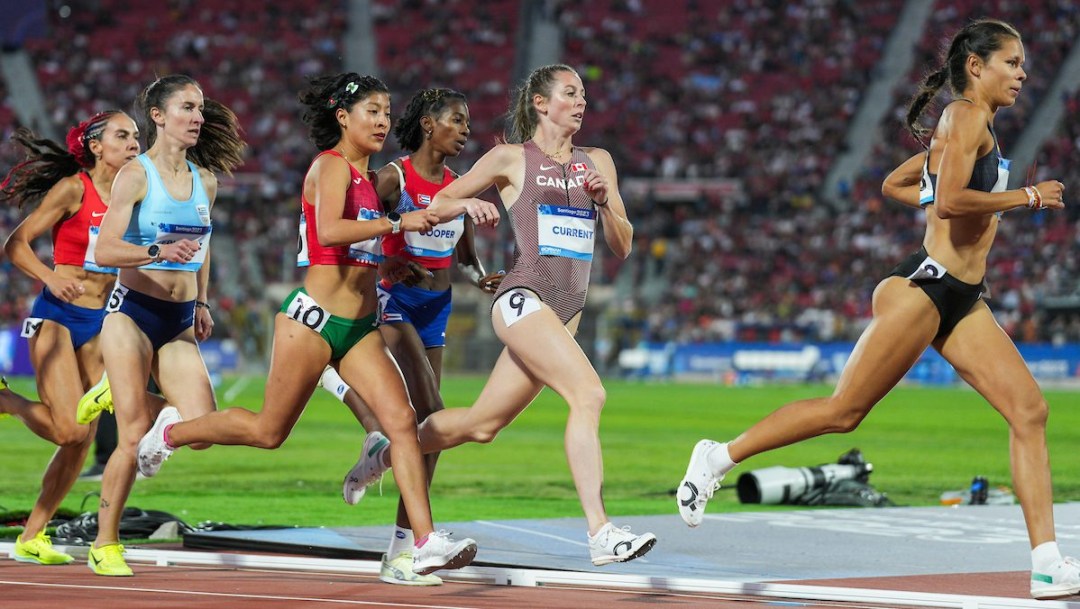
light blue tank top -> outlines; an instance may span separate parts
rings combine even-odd
[[[199,242],[200,250],[189,263],[179,263],[164,261],[150,263],[139,268],[145,269],[172,270],[195,272],[199,270],[204,262],[212,230],[209,200],[201,180],[197,166],[187,160],[193,178],[192,193],[188,200],[178,201],[168,193],[155,166],[145,153],[136,157],[143,166],[147,177],[147,191],[143,200],[135,207],[123,240],[130,243],[147,246],[154,244],[163,245],[187,238]]]

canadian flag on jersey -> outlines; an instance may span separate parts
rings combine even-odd
[[[570,166],[570,172],[582,172],[587,170],[587,167],[585,163],[575,163]]]

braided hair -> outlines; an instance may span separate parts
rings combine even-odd
[[[409,152],[414,152],[419,149],[423,141],[423,131],[420,121],[422,117],[427,116],[437,120],[441,113],[454,101],[460,101],[464,104],[468,102],[464,94],[455,90],[444,88],[429,88],[418,91],[411,99],[404,113],[394,127],[393,133],[400,147]]]
[[[125,114],[118,110],[111,110],[95,114],[69,130],[65,139],[66,147],[46,138],[39,138],[30,129],[18,128],[11,139],[26,151],[26,159],[12,168],[0,185],[0,197],[18,202],[18,207],[38,204],[61,179],[74,175],[81,170],[93,168],[97,161],[89,146],[91,141],[101,139],[108,123],[113,117]]]
[[[968,75],[965,66],[968,57],[975,55],[984,61],[988,60],[991,54],[1001,49],[1008,38],[1022,39],[1019,32],[1011,25],[1002,21],[986,19],[972,22],[955,34],[944,53],[941,65],[926,76],[908,105],[906,120],[907,129],[918,141],[923,142],[930,130],[921,125],[919,121],[926,108],[946,82],[955,95],[961,95],[968,85]]]

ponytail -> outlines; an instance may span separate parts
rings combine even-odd
[[[921,125],[919,121],[927,106],[936,96],[940,89],[947,83],[954,95],[961,96],[968,85],[966,65],[969,56],[974,55],[985,61],[989,60],[991,54],[1001,49],[1006,39],[1010,38],[1021,39],[1019,32],[1012,26],[1002,21],[987,19],[972,22],[955,34],[944,53],[940,67],[926,77],[909,103],[906,118],[906,127],[914,137],[925,145],[924,138],[931,132]]]
[[[575,70],[566,64],[551,64],[535,69],[514,93],[511,106],[507,113],[507,127],[504,133],[504,138],[507,143],[522,143],[532,138],[535,133],[539,120],[535,107],[532,102],[534,96],[550,97],[552,89],[556,82],[556,74],[565,71],[577,74]]]
[[[74,175],[83,169],[93,168],[97,160],[89,148],[89,142],[101,138],[109,121],[121,112],[116,109],[98,113],[70,129],[65,138],[66,147],[46,138],[39,138],[31,131],[25,128],[17,129],[11,140],[26,151],[26,159],[12,168],[0,186],[0,198],[17,201],[19,208],[39,203],[54,185],[64,178]]]
[[[906,116],[906,125],[908,130],[916,140],[926,145],[924,138],[932,132],[922,125],[919,121],[926,107],[936,96],[941,88],[946,84],[949,74],[948,66],[943,66],[936,71],[928,74],[920,85],[917,92],[909,103]]]
[[[233,170],[243,164],[243,154],[246,144],[241,137],[238,119],[230,109],[216,100],[204,98],[203,116],[204,120],[197,144],[187,150],[187,158],[197,165],[216,173],[231,175]]]

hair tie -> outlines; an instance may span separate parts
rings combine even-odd
[[[354,80],[347,83],[328,98],[326,105],[327,109],[332,109],[336,107],[343,101],[346,96],[353,94],[359,89],[359,85]]]
[[[85,120],[69,130],[65,140],[68,151],[82,167],[89,168],[93,166],[96,161],[88,146],[89,141],[101,137],[108,120],[115,113],[111,112],[100,112]]]

